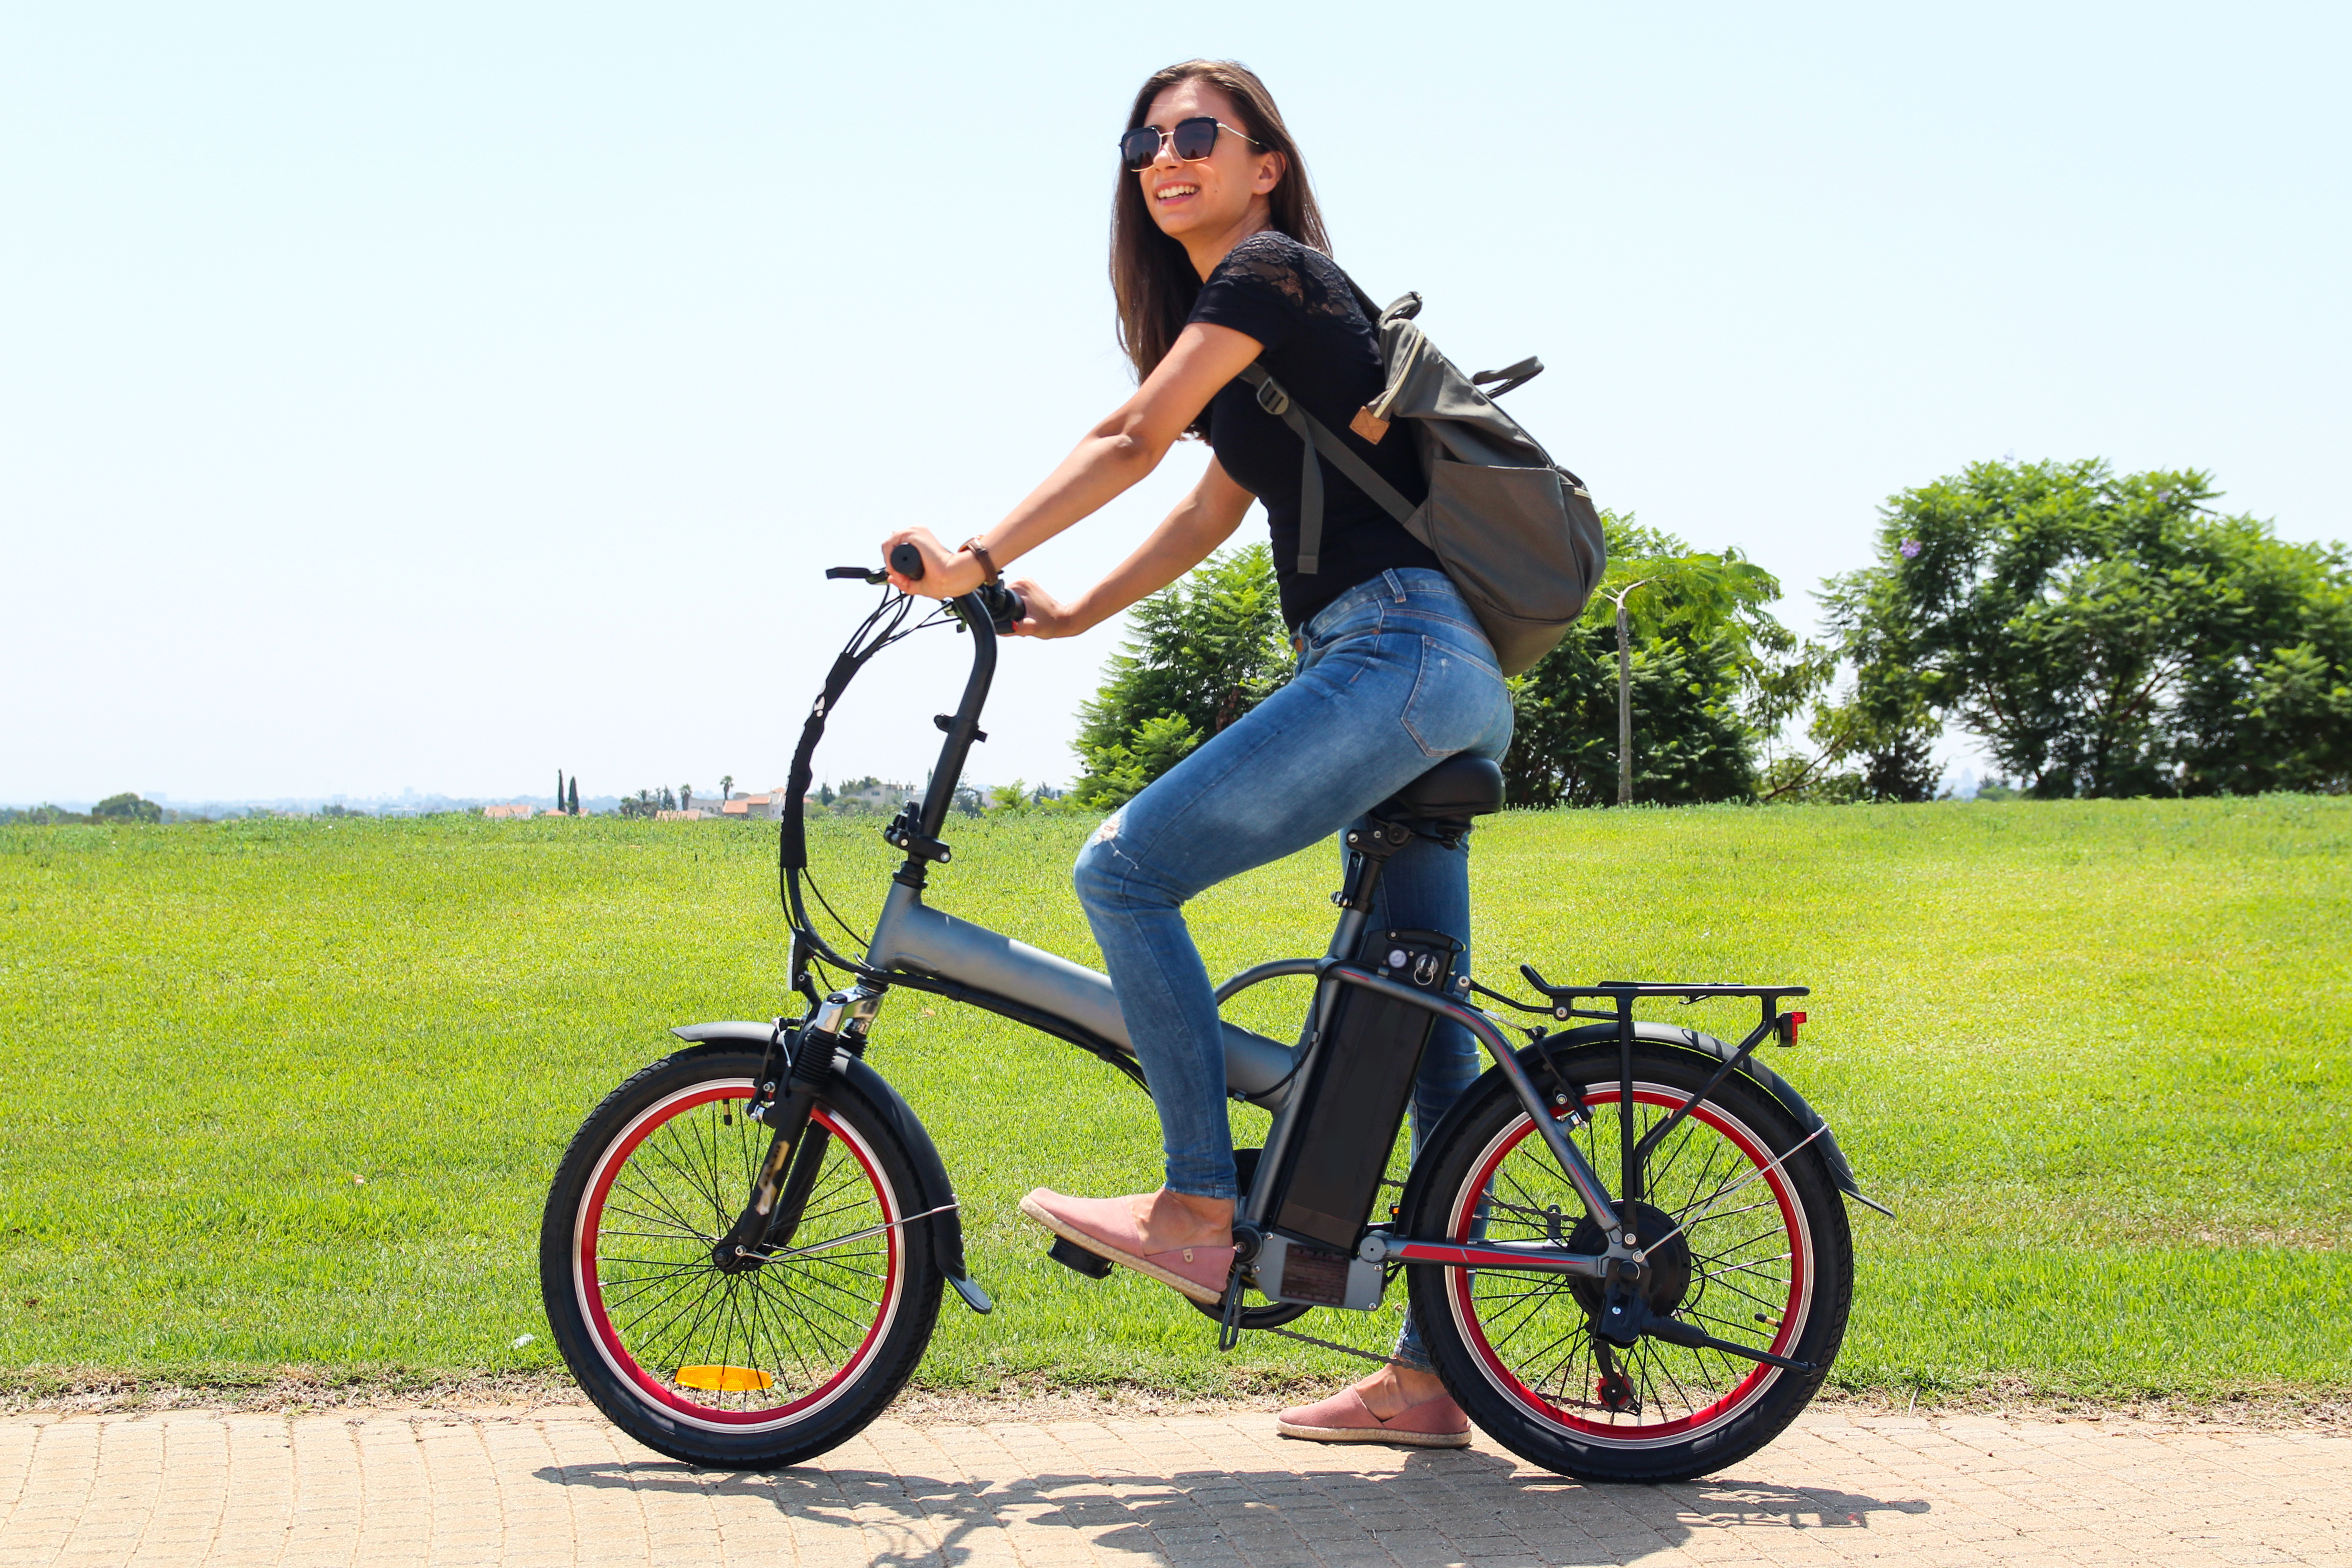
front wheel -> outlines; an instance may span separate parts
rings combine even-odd
[[[810,1121],[829,1142],[789,1254],[748,1269],[722,1270],[713,1251],[744,1206],[772,1132],[744,1116],[762,1062],[758,1051],[704,1048],[682,1052],[643,1069],[608,1095],[574,1136],[550,1193],[541,1236],[541,1293],[558,1346],[580,1386],[613,1422],[648,1447],[689,1463],[742,1468],[781,1468],[827,1451],[856,1435],[887,1406],[913,1373],[935,1325],[944,1281],[920,1227],[915,1165],[889,1124],[846,1079],[835,1079]]]
[[[1713,1349],[1685,1349],[1649,1336],[1620,1350],[1590,1331],[1600,1284],[1538,1273],[1410,1267],[1410,1298],[1442,1379],[1478,1427],[1530,1462],[1584,1480],[1655,1483],[1694,1478],[1738,1461],[1776,1437],[1814,1395],[1841,1344],[1853,1292],[1852,1239],[1842,1203],[1817,1152],[1808,1147],[1781,1107],[1743,1075],[1732,1074],[1648,1156],[1642,1201],[1619,1209],[1640,1244],[1651,1246],[1647,1304],[1715,1337],[1811,1364],[1809,1373],[1780,1369]],[[1411,1237],[1545,1241],[1598,1254],[1606,1246],[1508,1084],[1491,1072],[1453,1118],[1404,1217]],[[1563,1075],[1591,1119],[1570,1137],[1613,1192],[1621,1190],[1621,1065],[1614,1043],[1560,1053]],[[1633,1049],[1634,1133],[1643,1135],[1696,1095],[1717,1063],[1644,1043]]]

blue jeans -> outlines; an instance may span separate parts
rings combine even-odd
[[[1201,747],[1104,821],[1076,860],[1076,888],[1103,954],[1161,1120],[1167,1185],[1192,1195],[1237,1198],[1221,1037],[1212,981],[1183,921],[1182,904],[1212,885],[1342,833],[1372,806],[1449,755],[1465,752],[1500,760],[1512,738],[1511,699],[1475,617],[1444,573],[1394,569],[1342,595],[1304,627],[1297,670],[1290,683]],[[1467,967],[1468,852],[1417,839],[1388,861],[1370,917],[1372,928],[1436,930],[1464,943]],[[1414,1152],[1480,1069],[1469,1032],[1442,1022],[1433,1032],[1415,1083],[1412,1118]],[[1410,1325],[1400,1359],[1426,1365]]]

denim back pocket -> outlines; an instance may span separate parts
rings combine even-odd
[[[1475,748],[1508,731],[1509,689],[1495,668],[1481,658],[1437,637],[1421,637],[1420,663],[1412,691],[1402,715],[1402,723],[1425,756],[1443,757]]]

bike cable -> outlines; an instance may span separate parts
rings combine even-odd
[[[832,906],[808,867],[804,819],[806,793],[813,779],[813,755],[839,700],[860,669],[878,653],[912,634],[938,626],[961,624],[944,601],[909,626],[917,598],[887,589],[880,601],[857,626],[834,662],[805,722],[787,781],[785,817],[780,826],[778,856],[781,900],[795,935],[801,939],[808,958],[823,968],[856,972],[856,963],[837,952],[814,929],[800,894],[803,881],[843,933],[861,948],[868,943]]]

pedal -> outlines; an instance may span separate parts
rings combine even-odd
[[[1097,1279],[1108,1278],[1114,1266],[1108,1260],[1064,1237],[1057,1237],[1047,1251],[1050,1258],[1083,1275]]]

